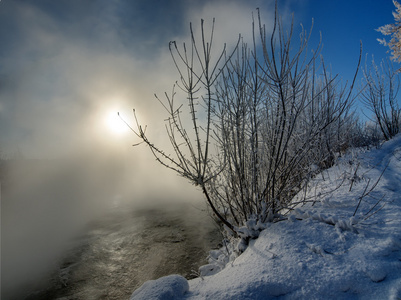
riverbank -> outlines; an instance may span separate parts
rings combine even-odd
[[[302,193],[293,201],[308,200],[286,215],[287,220],[265,224],[266,228],[256,240],[252,240],[244,253],[226,265],[224,269],[217,274],[187,281],[181,277],[172,275],[148,282],[133,293],[131,300],[144,299],[183,299],[200,300],[211,299],[215,300],[242,299],[255,300],[278,299],[401,299],[401,135],[385,143],[378,150],[354,149],[338,160],[335,166],[318,175],[312,180],[306,193]]]

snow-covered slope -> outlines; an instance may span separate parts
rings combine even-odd
[[[287,214],[288,220],[268,224],[257,240],[252,240],[246,251],[217,274],[187,281],[177,274],[146,283],[132,295],[131,299],[270,299],[277,298],[281,299],[401,299],[401,135],[381,146],[381,148],[368,151],[354,151],[339,159],[338,164],[314,178],[306,194],[302,192],[297,199],[310,201]]]

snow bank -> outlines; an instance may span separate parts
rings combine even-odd
[[[276,297],[283,299],[401,299],[401,135],[377,149],[367,152],[356,150],[339,160],[337,165],[314,178],[306,193],[301,193],[296,201],[303,200],[310,201],[287,214],[288,220],[275,223],[268,223],[257,239],[251,241],[245,252],[233,261],[227,263],[221,271],[213,275],[191,280],[185,286],[184,279],[172,277],[172,283],[167,277],[145,284],[133,294],[133,299],[272,299]],[[163,298],[167,290],[172,291],[169,298]],[[214,268],[211,265],[203,268]]]
[[[153,300],[169,300],[178,299],[182,298],[184,294],[188,291],[189,287],[188,282],[185,278],[179,275],[171,275],[163,277],[156,280],[147,281],[131,295],[130,300],[142,300],[146,299]]]

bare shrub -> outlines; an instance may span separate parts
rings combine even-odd
[[[373,59],[370,68],[365,63],[364,73],[364,77],[366,85],[362,93],[362,100],[365,105],[373,114],[373,119],[379,128],[384,139],[389,140],[400,132],[401,120],[401,110],[398,104],[397,98],[400,86],[400,81],[398,73],[394,70],[391,62],[387,60],[382,61],[379,66],[376,65]]]
[[[280,210],[286,208],[292,197],[307,183],[312,164],[325,168],[334,164],[334,152],[339,151],[347,141],[347,126],[354,121],[350,109],[353,99],[352,92],[355,80],[348,85],[340,87],[336,76],[331,76],[320,58],[320,44],[311,52],[308,46],[311,31],[301,30],[300,41],[293,41],[293,23],[286,32],[276,10],[273,30],[269,37],[259,14],[253,22],[253,42],[250,46],[240,39],[232,52],[227,53],[225,45],[212,60],[213,30],[207,40],[202,20],[200,44],[196,39],[191,25],[191,45],[180,48],[174,42],[170,43],[170,50],[181,80],[176,85],[185,96],[177,100],[178,94],[175,87],[171,96],[166,94],[165,100],[158,99],[167,112],[167,131],[173,151],[169,153],[152,143],[138,120],[133,131],[150,149],[158,161],[201,188],[216,219],[224,224],[234,236],[240,236],[246,245],[249,238],[257,237],[264,223],[278,217]],[[189,120],[185,120],[184,104],[188,105]]]
[[[348,113],[353,99],[350,92],[354,86],[339,88],[335,79],[327,73],[322,59],[323,77],[316,76],[320,44],[309,58],[307,51],[310,32],[302,30],[296,52],[292,42],[293,26],[291,25],[288,35],[284,34],[277,12],[272,35],[267,37],[265,27],[258,16],[259,35],[262,46],[258,47],[255,41],[255,31],[252,47],[242,42],[236,55],[230,58],[218,82],[216,94],[217,144],[220,151],[220,163],[223,167],[220,176],[214,177],[210,184],[214,199],[226,219],[238,226],[245,225],[248,221],[264,223],[275,216],[287,204],[303,185],[312,164],[317,164],[322,169],[334,165],[334,152],[340,150],[347,141],[347,125],[352,121],[352,115]]]

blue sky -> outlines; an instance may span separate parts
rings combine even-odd
[[[358,1],[352,0],[322,1],[310,0],[305,2],[302,18],[307,21],[312,18],[314,19],[314,24],[315,34],[319,30],[322,34],[324,47],[323,54],[325,61],[331,64],[334,72],[345,78],[350,78],[358,56],[359,52],[359,41],[362,41],[363,47],[363,62],[365,62],[365,56],[368,55],[369,61],[374,54],[375,60],[379,61],[389,55],[387,52],[387,48],[377,42],[377,38],[383,38],[383,35],[375,30],[385,24],[394,23],[392,13],[395,9],[392,0],[372,0]]]
[[[157,104],[152,94],[168,91],[177,78],[168,51],[168,42],[172,40],[187,41],[189,21],[197,25],[202,17],[207,22],[216,17],[216,43],[234,43],[239,32],[245,35],[250,32],[252,14],[258,6],[267,25],[271,24],[275,1],[258,0],[240,1],[219,0],[215,1],[191,0],[158,1],[140,0],[1,0],[0,8],[0,151],[12,152],[17,150],[30,157],[56,156],[61,153],[90,149],[94,145],[106,145],[121,143],[133,144],[133,137],[117,137],[116,133],[108,131],[105,119],[112,113],[119,111],[126,115],[135,107],[146,124],[151,125],[157,117]],[[344,0],[330,1],[308,0],[278,0],[279,8],[286,22],[293,11],[295,18],[295,29],[298,34],[301,22],[307,30],[313,17],[314,23],[311,46],[316,45],[322,32],[324,46],[322,53],[327,64],[345,80],[351,80],[357,63],[360,39],[363,44],[363,64],[366,54],[375,56],[376,62],[385,57],[387,49],[376,41],[383,36],[374,30],[384,24],[392,23],[394,6],[391,0]]]

